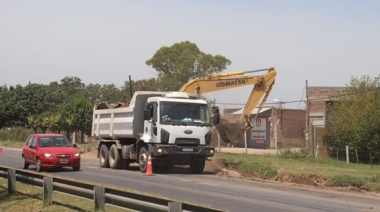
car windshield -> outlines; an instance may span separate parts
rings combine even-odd
[[[39,140],[39,146],[42,147],[68,147],[71,145],[66,137],[40,137]]]
[[[162,124],[176,124],[181,123],[179,124],[194,125],[209,125],[209,118],[208,109],[207,105],[203,104],[182,103],[174,102],[161,102],[160,107],[160,120]]]

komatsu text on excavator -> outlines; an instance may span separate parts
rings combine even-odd
[[[247,130],[254,127],[249,117],[255,107],[259,104],[258,109],[258,113],[257,111],[255,119],[264,105],[268,97],[275,82],[276,74],[276,70],[272,67],[273,68],[248,71],[240,71],[228,73],[216,74],[211,75],[201,78],[197,78],[186,83],[180,90],[182,92],[191,93],[195,93],[201,95],[205,93],[237,88],[239,87],[253,85],[253,88],[244,108],[243,112],[240,118],[240,122],[245,125],[241,127],[241,131]],[[224,131],[219,130],[219,133],[225,142],[230,143],[234,143],[233,139],[229,136],[230,132],[223,130]],[[266,73],[262,75],[247,75],[253,73],[262,72],[266,70]],[[224,124],[222,121],[219,125],[228,124],[226,120],[224,120]],[[228,127],[224,127],[221,129],[228,129]]]

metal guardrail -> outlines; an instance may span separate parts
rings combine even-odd
[[[108,204],[121,207],[128,209],[140,211],[168,211],[173,212],[186,211],[209,212],[220,212],[221,210],[185,203],[172,201],[172,200],[144,195],[110,188],[98,186],[88,183],[84,183],[57,177],[46,176],[42,174],[23,170],[0,166],[0,177],[7,178],[8,180],[8,193],[11,194],[16,191],[16,181],[37,186],[43,188],[43,198],[44,204],[52,203],[52,196],[53,191],[56,191],[89,199],[94,201],[94,211],[105,211],[105,205]]]

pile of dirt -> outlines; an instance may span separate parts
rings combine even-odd
[[[310,175],[304,174],[296,175],[288,173],[282,173],[282,174],[277,175],[275,180],[279,182],[283,182],[299,184],[305,185],[316,186],[323,186],[325,185],[327,181],[326,177],[320,176],[322,175],[312,174],[308,174]]]
[[[244,134],[245,128],[244,124],[240,123],[231,123],[226,119],[222,117],[220,122],[216,127],[216,128],[219,133],[221,139],[224,143],[232,145],[235,147],[244,147]]]

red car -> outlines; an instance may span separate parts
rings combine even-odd
[[[64,136],[60,134],[34,134],[30,135],[26,141],[22,150],[22,161],[23,169],[28,169],[29,165],[35,165],[38,172],[42,171],[45,168],[53,168],[68,167],[72,167],[74,171],[80,171],[80,154],[76,148],[76,143],[71,146],[69,140]]]

